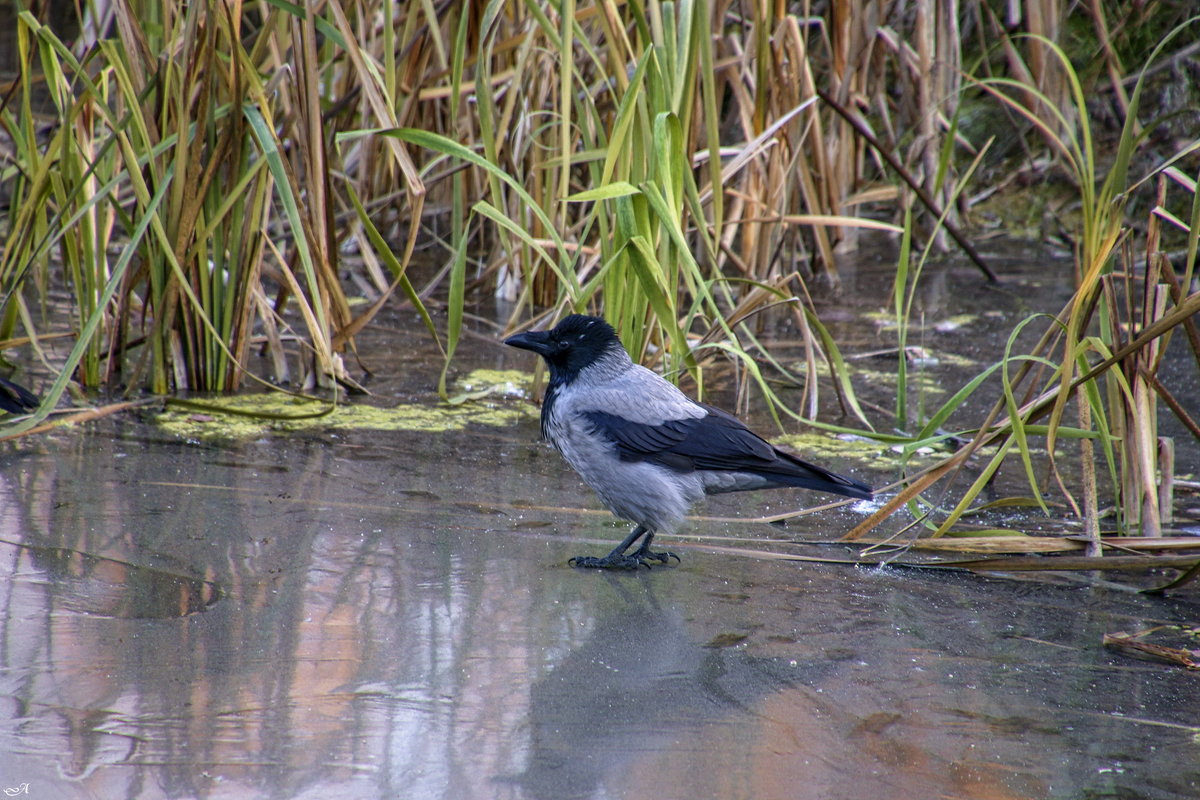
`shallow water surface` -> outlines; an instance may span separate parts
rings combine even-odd
[[[683,564],[632,574],[598,574],[565,567],[570,556],[603,552],[624,534],[538,437],[534,408],[529,406],[518,426],[428,433],[310,433],[221,445],[179,441],[134,418],[28,441],[5,451],[0,476],[0,785],[40,798],[656,798],[1185,798],[1200,794],[1200,686],[1195,675],[1104,650],[1103,633],[1197,620],[1200,608],[1191,592],[1156,600],[1092,583],[1073,584],[833,566],[721,554],[704,549],[722,537],[779,539],[797,531],[700,519],[670,543]],[[771,503],[799,501],[785,492],[736,495],[709,504],[712,515],[754,517]],[[854,511],[823,515],[817,532],[831,538],[860,518]]]
[[[599,574],[566,567],[569,557],[605,553],[626,534],[538,435],[535,406],[507,391],[448,409],[433,396],[439,356],[414,321],[397,317],[362,334],[360,348],[379,376],[351,413],[303,427],[242,426],[237,442],[206,439],[213,414],[185,414],[170,428],[133,415],[0,446],[0,791],[37,798],[298,798],[732,800],[1069,800],[1200,797],[1200,681],[1193,673],[1106,650],[1104,633],[1200,624],[1196,585],[1163,598],[1136,595],[1106,576],[1009,578],[780,560],[771,554],[848,555],[835,547],[795,546],[789,539],[832,541],[862,519],[869,503],[803,518],[781,529],[748,520],[825,500],[794,490],[716,497],[667,544],[683,563],[630,574]],[[1016,318],[1059,307],[1066,288],[1021,251],[1026,277],[999,287],[984,287],[972,271],[941,269],[924,280],[911,342],[930,354],[913,363],[913,405],[932,408],[999,353]],[[876,268],[845,274],[844,305],[821,311],[859,371],[857,388],[883,425],[895,398],[893,337],[871,303],[895,262],[884,254]],[[822,464],[881,486],[895,478],[896,461],[858,442],[821,449],[811,438],[794,440]],[[462,374],[477,366],[532,371],[533,357],[503,348],[482,326],[465,345]],[[999,478],[1007,495],[1027,490],[1016,468]],[[1198,453],[1181,439],[1180,464],[1196,465]],[[968,404],[986,410],[994,393]]]

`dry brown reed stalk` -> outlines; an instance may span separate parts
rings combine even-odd
[[[1174,473],[1173,444],[1158,435],[1158,388],[1163,385],[1157,378],[1170,337],[1169,333],[1121,363],[1122,381],[1109,380],[1109,404],[1120,411],[1113,414],[1113,434],[1120,444],[1120,467],[1119,506],[1124,512],[1126,526],[1149,536],[1161,536],[1164,524],[1170,523],[1173,506],[1170,488]],[[1119,347],[1137,331],[1145,330],[1165,315],[1171,301],[1171,285],[1165,279],[1170,259],[1161,251],[1162,224],[1160,215],[1151,213],[1147,226],[1145,254],[1139,271],[1129,242],[1122,250],[1123,268],[1119,288],[1115,277],[1104,282],[1104,316],[1110,328],[1109,340]],[[1168,181],[1164,174],[1158,179],[1156,209],[1165,209]],[[1141,272],[1140,287],[1131,279],[1135,272]]]

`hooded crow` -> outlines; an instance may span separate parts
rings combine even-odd
[[[505,340],[506,344],[538,353],[548,363],[550,378],[541,413],[541,432],[596,493],[610,512],[637,525],[626,539],[604,557],[571,558],[571,566],[601,568],[636,568],[679,558],[671,552],[652,552],[649,547],[656,532],[673,532],[692,504],[708,494],[790,486],[864,499],[872,498],[872,488],[860,482],[825,470],[773,447],[733,416],[717,408],[691,400],[667,380],[633,362],[611,326],[602,319],[578,314],[567,317],[551,330],[520,333]],[[630,554],[626,552],[643,536],[640,546]]]

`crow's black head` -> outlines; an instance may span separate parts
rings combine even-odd
[[[563,319],[555,328],[545,331],[533,331],[515,335],[505,340],[508,345],[532,351],[542,356],[550,367],[552,380],[563,382],[571,380],[580,371],[598,360],[613,348],[621,349],[621,345],[613,328],[601,318],[574,314]]]

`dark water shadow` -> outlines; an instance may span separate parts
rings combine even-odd
[[[611,777],[634,768],[643,752],[660,750],[678,740],[696,738],[700,731],[733,714],[756,714],[756,706],[767,696],[787,688],[815,681],[831,667],[825,660],[801,665],[794,659],[755,656],[735,647],[722,647],[720,637],[708,644],[696,642],[678,610],[664,609],[655,597],[654,584],[659,576],[638,575],[605,580],[619,599],[619,607],[597,622],[587,640],[530,687],[530,752],[526,771],[516,779],[527,798],[581,798],[593,796]]]

